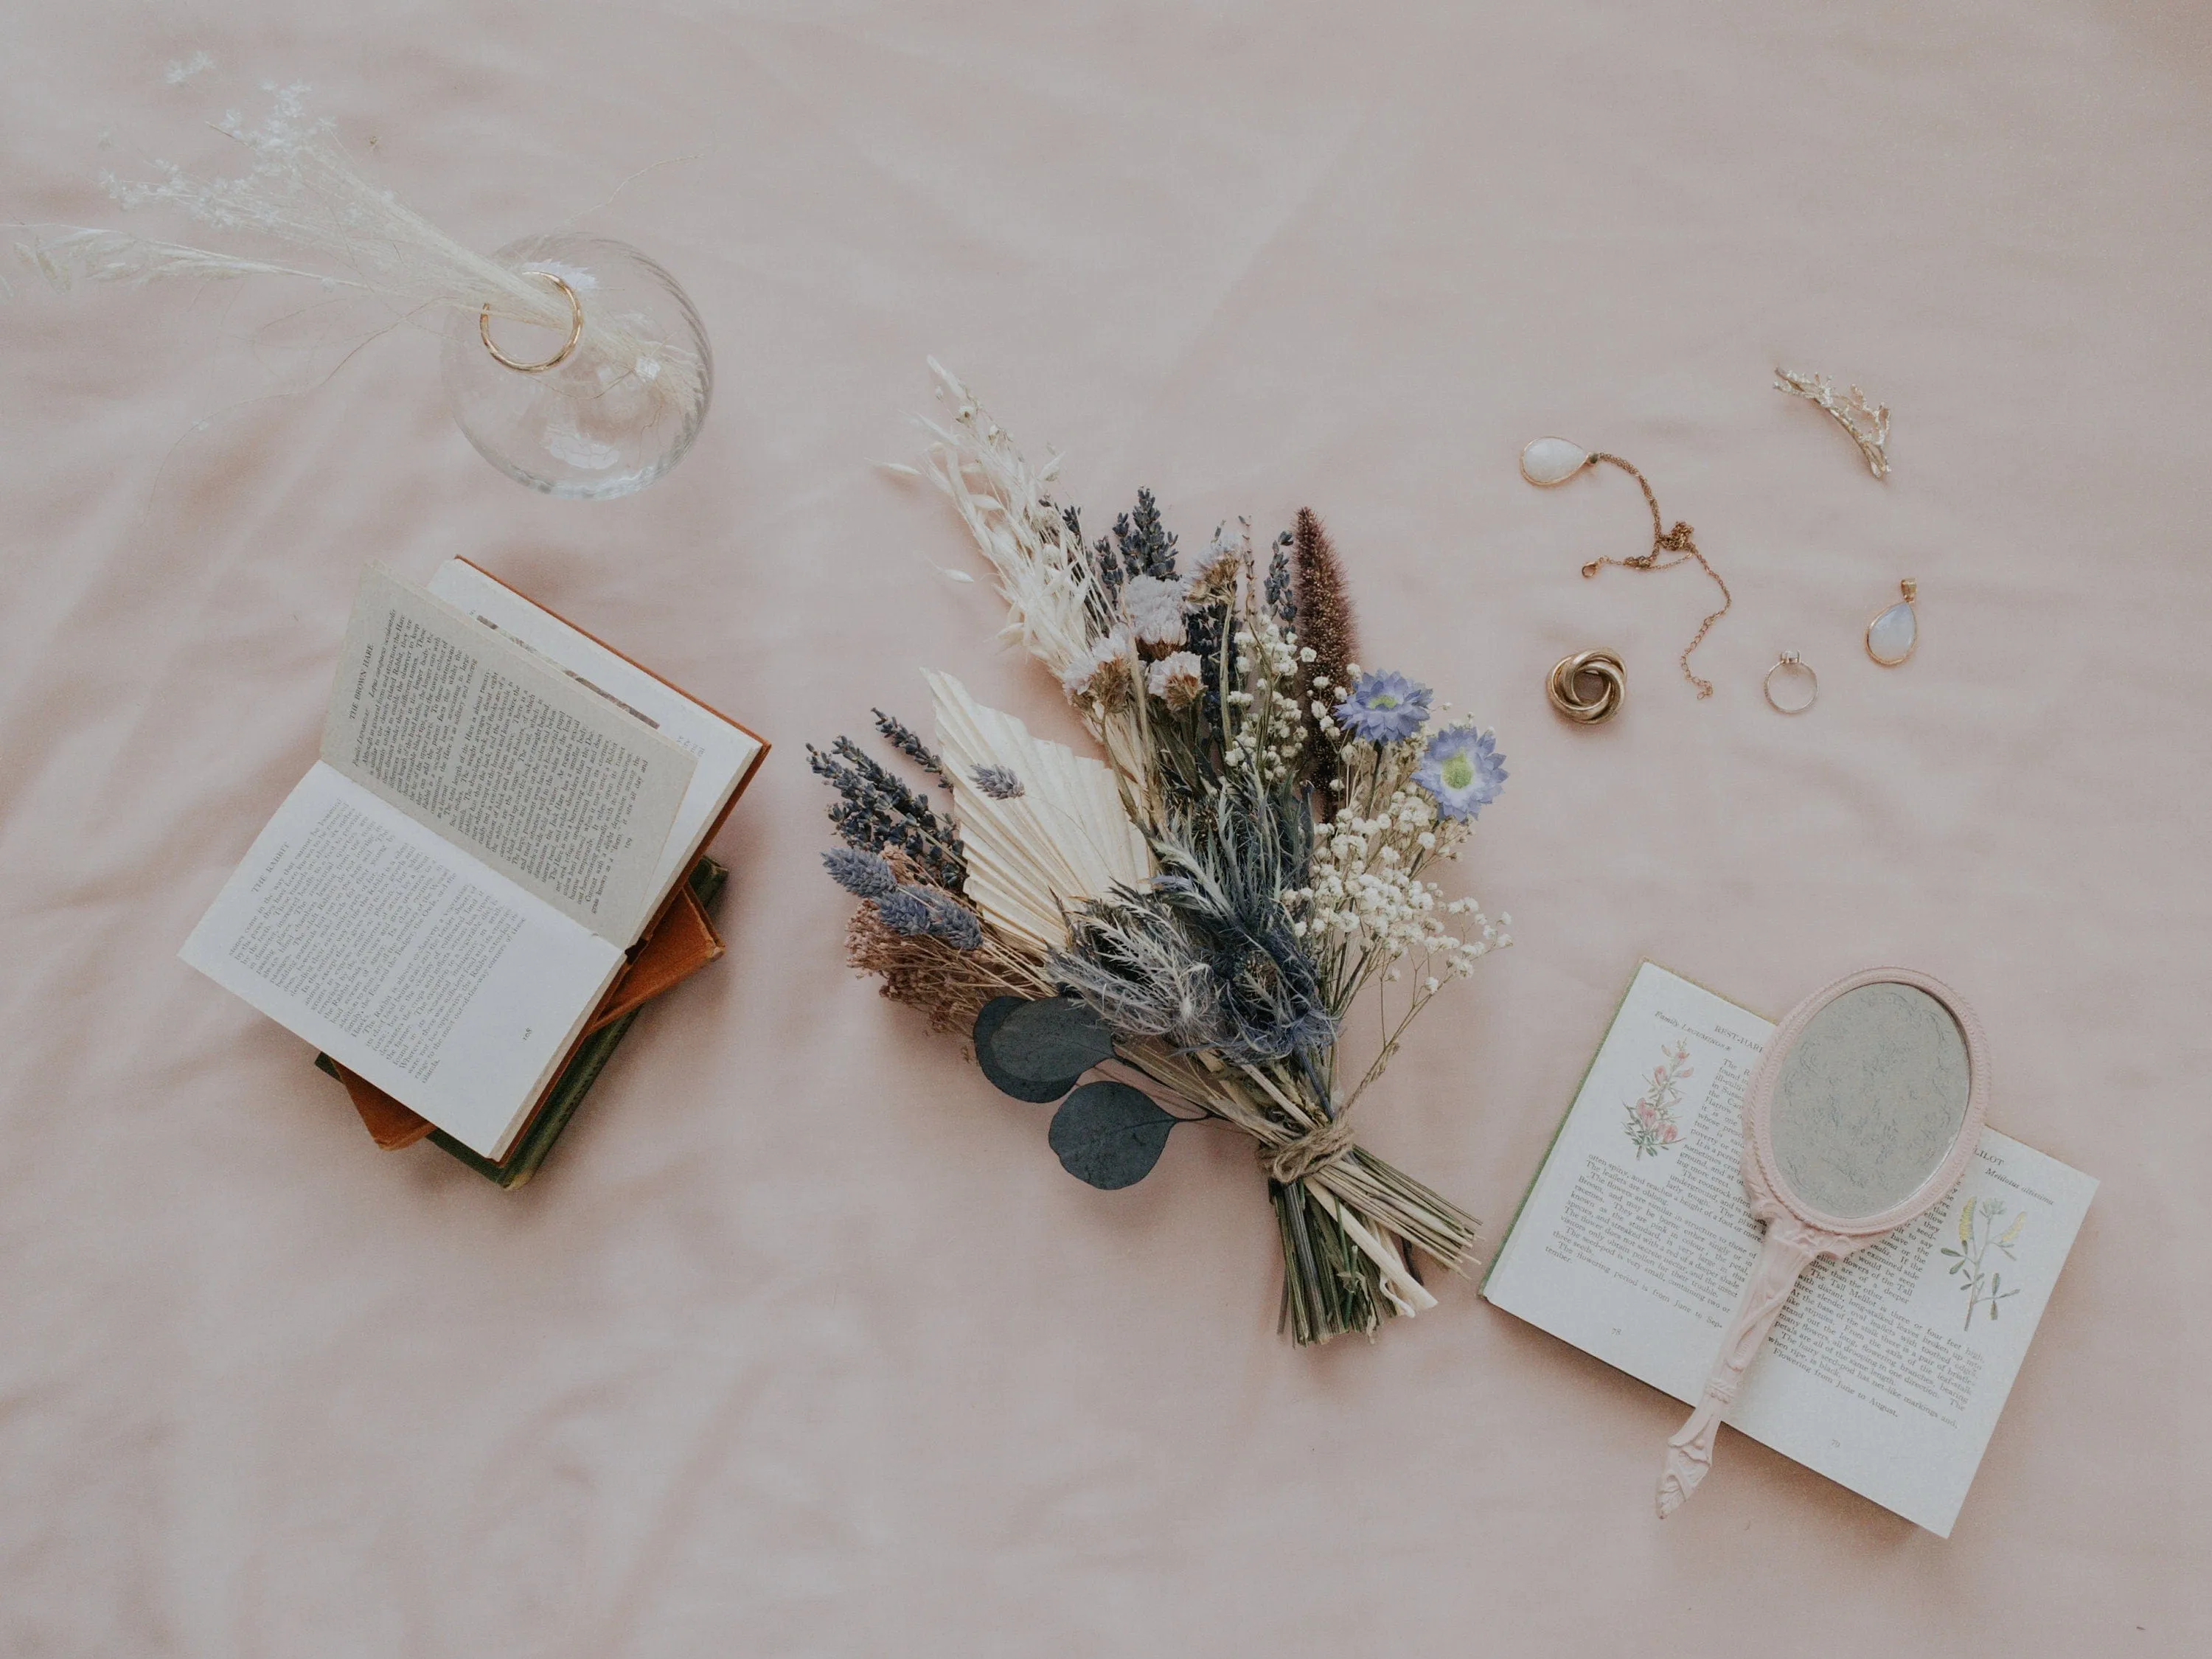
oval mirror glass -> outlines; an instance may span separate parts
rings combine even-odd
[[[1956,1018],[1940,1000],[1912,985],[1882,981],[1858,987],[1837,997],[1813,1017],[1784,1059],[1775,1086],[1770,1121],[1775,1164],[1796,1205],[1847,1222],[1879,1215],[1910,1200],[1942,1168],[1960,1138],[1967,1115],[1972,1081],[1966,1039]]]

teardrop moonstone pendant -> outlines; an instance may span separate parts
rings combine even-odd
[[[1522,450],[1519,467],[1525,480],[1539,487],[1553,487],[1565,483],[1589,463],[1589,454],[1570,441],[1553,435],[1533,440]]]
[[[1882,666],[1899,665],[1912,655],[1917,647],[1917,614],[1912,603],[1917,596],[1917,581],[1909,578],[1899,583],[1904,599],[1893,605],[1872,621],[1866,630],[1866,648],[1871,659]]]

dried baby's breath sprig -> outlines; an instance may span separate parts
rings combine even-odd
[[[1876,479],[1886,477],[1891,467],[1885,451],[1889,431],[1888,407],[1871,404],[1858,386],[1851,385],[1839,398],[1831,380],[1826,374],[1801,374],[1777,367],[1775,389],[1804,398],[1826,412],[1855,441]]]

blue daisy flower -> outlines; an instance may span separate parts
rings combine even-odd
[[[1402,740],[1415,736],[1428,718],[1431,690],[1400,673],[1390,672],[1363,675],[1350,693],[1334,709],[1334,720],[1352,738],[1381,744]]]
[[[1431,738],[1412,780],[1435,799],[1440,817],[1449,821],[1478,817],[1480,809],[1497,799],[1507,775],[1492,733],[1462,723],[1439,732]]]

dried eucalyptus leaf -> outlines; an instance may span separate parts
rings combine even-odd
[[[1064,1079],[1070,1086],[1085,1071],[1112,1056],[1115,1046],[1111,1032],[1088,1006],[1070,998],[1058,997],[1035,1000],[1012,1012],[994,1028],[990,1042],[994,1058],[1001,1069],[1014,1077],[1039,1083]]]
[[[1176,1120],[1139,1089],[1116,1081],[1097,1081],[1077,1089],[1060,1104],[1051,1122],[1048,1140],[1068,1173],[1097,1188],[1111,1190],[1127,1187],[1140,1180],[1155,1167]]]
[[[1042,1080],[1020,1077],[1007,1070],[997,1058],[994,1047],[997,1035],[1010,1016],[1030,1005],[1028,999],[1006,995],[991,1000],[980,1011],[974,1029],[974,1045],[979,1066],[994,1087],[1012,1097],[1032,1103],[1048,1103],[1065,1097],[1079,1079],[1079,1072],[1063,1078]]]

